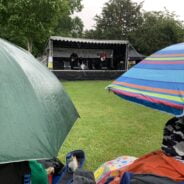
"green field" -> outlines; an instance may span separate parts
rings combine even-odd
[[[164,113],[147,108],[124,100],[111,93],[104,89],[112,81],[75,81],[73,82],[63,82],[65,89],[73,101],[81,117],[75,124],[62,147],[59,154],[59,159],[64,160],[65,153],[77,149],[83,149],[86,154],[86,168],[93,171],[104,162],[110,160],[122,155],[126,155],[139,156],[156,149],[159,149],[162,141],[163,127],[165,123],[171,116]]]

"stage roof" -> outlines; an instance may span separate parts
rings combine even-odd
[[[89,43],[96,44],[105,44],[110,45],[108,44],[113,45],[111,44],[118,45],[125,45],[129,43],[129,41],[125,40],[100,40],[92,39],[76,38],[65,37],[57,36],[52,36],[51,35],[50,40],[57,41],[67,42],[78,43],[85,43],[89,44],[87,43],[91,44]]]

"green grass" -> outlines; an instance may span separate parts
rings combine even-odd
[[[77,149],[83,149],[86,154],[86,168],[93,171],[99,166],[106,161],[111,160],[119,156],[124,155],[140,156],[153,150],[159,149],[162,141],[163,126],[170,116],[164,113],[157,111],[126,101],[104,89],[112,81],[75,81],[73,82],[63,82],[65,89],[73,101],[81,117],[75,124],[62,147],[59,154],[59,158],[63,161],[67,152]]]

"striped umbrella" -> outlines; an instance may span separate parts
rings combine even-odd
[[[133,67],[121,76],[110,85],[107,88],[114,92],[117,95],[127,100],[131,101],[159,110],[178,116],[184,116],[184,43],[180,43],[165,48],[157,52],[146,58],[138,64]]]

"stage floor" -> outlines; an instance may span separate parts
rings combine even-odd
[[[56,76],[58,79],[63,80],[111,80],[115,79],[125,72],[125,70],[51,70]]]

